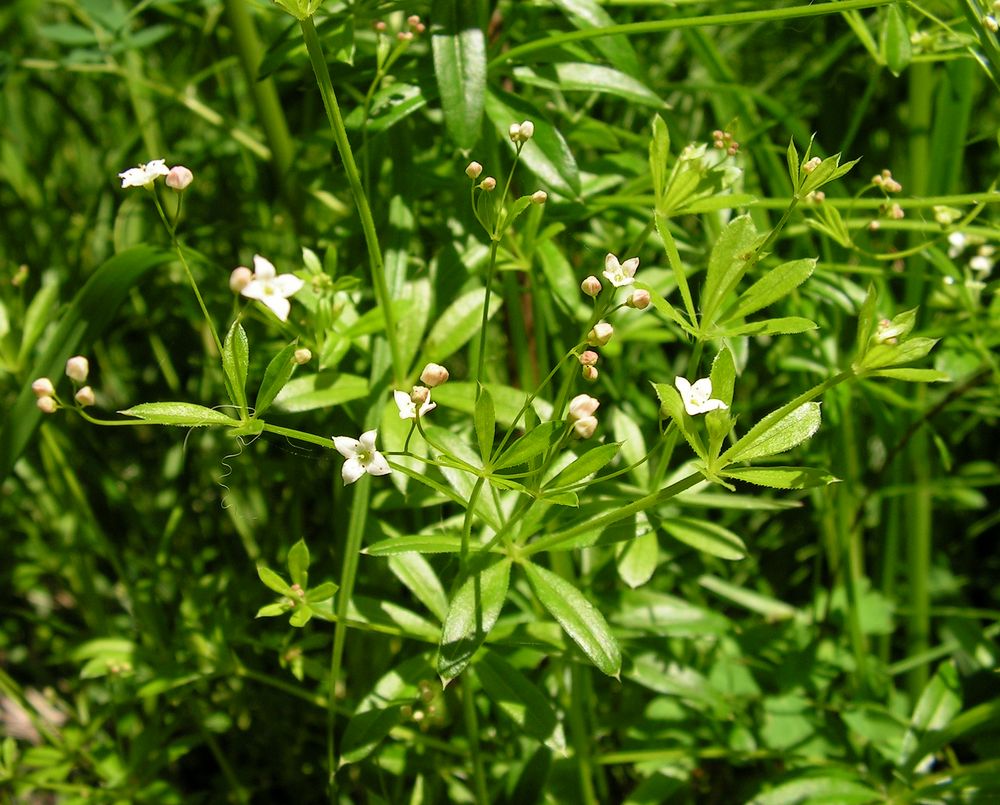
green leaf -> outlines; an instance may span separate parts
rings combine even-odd
[[[308,590],[306,594],[306,601],[311,604],[324,602],[333,597],[339,588],[338,585],[330,581],[326,581]]]
[[[479,288],[465,294],[454,301],[438,318],[427,337],[424,349],[424,354],[439,363],[449,357],[462,347],[479,331],[486,294],[485,288]],[[491,318],[501,308],[502,300],[498,294],[492,294],[489,314]]]
[[[246,333],[238,321],[233,323],[225,339],[222,358],[226,389],[232,403],[240,409],[241,416],[245,417],[247,412],[247,404],[246,387],[249,359],[249,348]]]
[[[572,91],[607,94],[623,98],[634,103],[661,109],[667,107],[667,103],[640,81],[616,69],[602,65],[580,62],[558,62],[552,65],[545,64],[529,67],[523,66],[514,68],[515,78],[529,85],[540,86],[553,91],[568,92]]]
[[[550,696],[541,690],[519,670],[494,651],[485,650],[474,666],[474,671],[487,695],[517,726],[523,733],[545,743],[556,751],[565,752],[565,738]]]
[[[440,580],[427,560],[417,552],[408,552],[390,556],[388,562],[390,570],[425,607],[443,622],[448,612],[448,600]]]
[[[257,564],[257,572],[260,580],[271,590],[282,595],[293,597],[294,593],[288,583],[277,573],[262,564]]]
[[[483,385],[475,405],[475,411],[474,422],[480,454],[484,466],[490,461],[495,436],[496,422],[495,409],[492,396],[487,388]]]
[[[732,405],[736,371],[734,359],[728,347],[724,345],[713,361],[710,376],[712,387],[712,398],[721,400],[728,406]]]
[[[525,463],[554,446],[561,436],[565,428],[565,424],[561,421],[551,421],[540,424],[509,446],[500,456],[495,463],[495,469],[502,469]]]
[[[470,150],[479,139],[486,91],[486,44],[483,32],[476,23],[477,5],[463,0],[433,0],[430,17],[433,22],[431,40],[435,73],[440,94],[446,129],[457,146],[464,151]]]
[[[182,402],[142,403],[141,404],[118,412],[124,415],[135,417],[156,425],[166,425],[190,427],[221,425],[233,427],[240,425],[239,420],[234,419],[219,411],[194,404]]]
[[[757,238],[756,228],[749,215],[743,215],[732,220],[723,230],[712,249],[704,285],[701,296],[702,319],[703,327],[713,323],[715,314],[728,292],[735,288],[753,256]]]
[[[941,665],[923,689],[912,713],[910,728],[904,737],[897,763],[901,767],[908,765],[915,767],[923,758],[914,756],[921,738],[927,735],[944,729],[961,710],[962,704],[962,685],[953,662],[946,662]]]
[[[295,413],[341,405],[346,402],[364,397],[368,394],[368,380],[358,376],[334,372],[321,372],[316,374],[299,377],[287,383],[275,397],[274,404],[283,411]]]
[[[650,527],[646,518],[640,514],[637,520],[637,528],[645,529],[645,533],[638,534],[635,538],[619,545],[616,554],[616,566],[619,577],[630,587],[634,589],[640,587],[650,580],[659,562],[659,543],[655,533]]]
[[[898,344],[882,343],[877,343],[870,348],[861,362],[857,370],[866,372],[876,369],[882,369],[919,360],[926,356],[936,344],[938,339],[922,337],[915,337]]]
[[[816,329],[818,325],[811,320],[800,317],[785,317],[764,320],[736,326],[723,326],[713,331],[713,337],[731,337],[755,335],[767,335],[790,334],[798,333]]]
[[[291,578],[293,583],[298,585],[305,590],[308,586],[308,569],[310,565],[310,555],[309,550],[304,540],[300,539],[292,547],[289,551],[287,559],[287,563]]]
[[[637,77],[643,74],[638,57],[627,36],[620,34],[613,34],[599,37],[591,40],[594,46],[606,60],[627,75]],[[615,25],[617,21],[595,0],[553,0],[555,6],[561,10],[575,27],[583,30],[607,28]]]
[[[643,281],[638,281],[634,284],[637,289],[646,290],[650,295],[651,302],[655,309],[662,313],[669,319],[681,327],[686,332],[691,333],[693,332],[691,327],[681,313],[653,288]]]
[[[497,237],[502,237],[505,232],[511,227],[515,220],[527,210],[532,203],[532,196],[520,196],[504,213],[501,220],[500,226],[497,232]]]
[[[511,124],[529,120],[534,123],[535,129],[532,139],[523,146],[520,159],[538,178],[546,189],[550,189],[569,198],[577,198],[580,194],[580,179],[578,167],[571,151],[562,134],[548,121],[537,108],[514,95],[490,88],[486,100],[486,112],[496,128],[500,138],[514,146],[509,140],[508,131]]]
[[[875,286],[870,284],[867,293],[859,312],[856,340],[856,352],[855,365],[860,365],[867,352],[877,325],[876,319],[877,301]]]
[[[687,323],[680,319],[681,326],[690,333],[694,331],[692,329],[697,323],[697,316],[684,268],[680,258],[676,243],[670,230],[668,218],[660,213],[659,208],[654,213],[654,221],[656,230],[664,246],[667,258],[683,301],[688,318]],[[659,305],[657,309],[665,312]],[[655,297],[653,297],[654,305],[656,304]],[[652,293],[651,289],[647,287],[646,289]]]
[[[283,616],[289,610],[289,605],[286,601],[281,603],[275,603],[266,605],[259,608],[254,618]]]
[[[1000,698],[995,698],[984,703],[971,708],[961,713],[940,729],[929,731],[921,741],[902,770],[904,774],[911,774],[921,759],[958,739],[984,731],[994,730],[1000,718]]]
[[[613,459],[621,449],[621,443],[609,443],[591,449],[576,459],[558,474],[555,479],[548,484],[549,487],[565,486],[579,481],[596,472]]]
[[[794,139],[790,139],[788,147],[786,151],[786,159],[790,178],[794,193],[798,193],[801,171],[801,165],[796,147],[794,143]]]
[[[547,611],[551,614],[597,668],[607,675],[619,678],[621,669],[621,654],[619,646],[603,616],[574,585],[551,571],[529,562],[524,562],[523,566],[534,593]]]
[[[898,380],[908,382],[949,382],[953,379],[949,374],[932,369],[906,368],[895,368],[878,370],[871,373],[871,377],[880,377]]]
[[[896,76],[900,75],[910,63],[912,58],[912,48],[909,31],[901,4],[894,4],[888,8],[884,27],[882,32],[881,47],[882,56],[890,71]]]
[[[760,279],[751,286],[740,296],[732,313],[727,315],[724,320],[739,319],[768,306],[787,295],[811,276],[815,269],[818,260],[812,258],[786,262],[769,271]]]
[[[51,280],[52,275],[47,273],[40,288],[34,295],[24,315],[20,342],[17,358],[17,364],[23,364],[53,318],[59,302],[59,287],[57,283]]]
[[[810,437],[817,431],[821,423],[820,406],[815,402],[807,402],[787,414],[767,427],[761,432],[755,434],[753,429],[738,442],[726,456],[732,461],[745,461],[786,452]]]
[[[654,194],[657,201],[656,206],[660,208],[660,201],[666,188],[668,173],[667,167],[670,151],[670,140],[669,131],[661,116],[658,114],[653,117],[652,128],[652,135],[649,146],[649,158],[650,174],[652,179]]]
[[[256,397],[254,416],[259,417],[268,409],[275,398],[285,386],[293,373],[295,366],[294,356],[297,346],[297,342],[291,342],[272,358],[267,367]]]
[[[747,805],[802,805],[806,803],[818,805],[866,805],[884,800],[883,795],[863,782],[860,778],[847,772],[809,770],[792,772],[789,779],[754,797]],[[788,718],[794,718],[794,714]]]
[[[452,598],[443,626],[437,668],[445,685],[461,673],[495,624],[506,599],[510,573],[511,559],[504,558],[490,564],[483,569],[476,569],[461,584]]]
[[[420,534],[391,538],[379,541],[368,546],[362,552],[372,556],[389,556],[411,552],[436,554],[441,553],[458,553],[461,549],[461,536],[457,534]]]
[[[311,607],[304,601],[299,601],[295,606],[289,621],[289,625],[296,628],[304,627],[312,618],[315,614]]]
[[[699,585],[727,600],[755,613],[762,615],[770,621],[786,620],[795,617],[798,611],[790,605],[784,602],[748,589],[735,585],[713,576],[705,575],[698,579]]]
[[[750,467],[746,468],[731,468],[719,473],[724,477],[760,486],[781,489],[807,489],[835,483],[840,480],[827,472],[819,469],[799,467]]]
[[[463,381],[451,381],[434,389],[434,399],[444,406],[469,415],[475,415],[476,386],[472,383]],[[497,423],[503,427],[510,427],[515,417],[526,402],[527,394],[522,390],[492,382],[489,387],[495,408],[495,416]],[[551,403],[536,397],[532,402],[531,407],[540,419],[548,419],[552,413]]]
[[[86,347],[104,331],[127,294],[148,272],[171,259],[170,254],[145,246],[137,246],[117,254],[98,268],[75,297],[46,344],[46,348],[27,374],[29,381],[39,377],[59,377],[64,370],[66,360],[82,347]],[[0,482],[5,478],[32,437],[41,415],[29,385],[25,384],[12,407],[7,408],[2,419],[4,424],[0,430]]]
[[[740,560],[746,557],[747,549],[739,536],[715,523],[686,518],[669,518],[662,521],[662,528],[673,538],[695,549],[726,560]]]

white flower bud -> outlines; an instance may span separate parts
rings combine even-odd
[[[599,358],[598,353],[588,350],[582,353],[578,358],[582,366],[592,366],[596,364]]]
[[[56,393],[54,387],[51,381],[46,377],[35,379],[31,386],[33,392],[38,399],[44,396],[52,396]]]
[[[165,182],[167,186],[179,191],[182,191],[188,187],[193,180],[193,174],[191,170],[184,166],[179,165],[171,168],[166,177]]]
[[[36,404],[41,411],[46,414],[52,414],[57,410],[58,405],[53,397],[49,396],[42,396],[37,399]]]
[[[643,310],[649,306],[650,302],[650,295],[648,291],[640,289],[633,292],[626,304],[630,307],[639,310]]]
[[[534,126],[533,122],[529,120],[524,120],[519,127],[519,136],[521,141],[525,142],[531,139],[534,133]]]
[[[86,381],[89,371],[89,362],[86,357],[78,355],[70,358],[66,364],[66,373],[68,377],[75,382],[82,383]]]
[[[415,28],[421,24],[421,19],[419,15],[411,15],[407,18],[407,22],[409,26]]]
[[[599,279],[595,276],[591,275],[584,279],[581,284],[582,291],[587,295],[591,297],[595,297],[602,291],[602,285]]]
[[[468,165],[465,170],[466,175],[471,179],[475,180],[480,176],[483,170],[483,166],[476,161],[471,161]]]
[[[250,284],[253,278],[253,272],[247,267],[240,266],[233,270],[230,277],[229,284],[231,291],[235,293],[239,293]]]
[[[293,358],[296,365],[303,365],[309,362],[312,358],[312,352],[307,348],[299,348],[294,351]]]
[[[531,195],[531,199],[532,203],[539,205],[545,204],[547,200],[547,194],[544,190],[539,190]]]
[[[496,179],[491,176],[487,176],[479,185],[480,189],[484,190],[488,192],[493,191],[496,187]]]
[[[889,211],[889,215],[893,220],[898,220],[902,219],[905,215],[905,213],[901,206],[897,203],[893,203]]]
[[[430,399],[430,391],[427,387],[418,385],[413,387],[410,395],[410,399],[413,404],[417,406],[422,406]]]
[[[598,425],[598,420],[593,416],[587,416],[573,423],[573,428],[577,436],[582,439],[586,439],[592,437]]]
[[[520,124],[515,123],[510,125],[508,132],[509,138],[515,143],[520,142],[521,138],[521,128]]]
[[[569,408],[569,421],[574,422],[583,418],[593,416],[600,405],[599,400],[587,394],[581,394],[576,396],[570,401]]]
[[[802,169],[806,174],[812,173],[815,169],[819,167],[822,162],[821,158],[817,157],[813,157],[809,160],[803,164]]]
[[[582,368],[582,375],[583,379],[589,382],[594,382],[597,380],[599,373],[598,369],[592,365],[584,365]]]
[[[410,31],[401,31],[397,33],[397,39],[401,42],[408,42],[413,40],[414,34]]]
[[[446,382],[449,378],[449,372],[445,367],[435,363],[428,363],[424,368],[420,376],[420,380],[427,386],[433,388]]]
[[[612,338],[614,331],[611,324],[604,322],[600,322],[591,329],[588,335],[587,343],[591,346],[605,346]]]
[[[1000,31],[1000,24],[993,15],[988,15],[983,18],[983,25],[994,34]]]
[[[89,386],[84,386],[76,392],[75,397],[76,401],[83,407],[94,405],[95,401],[95,395],[93,389]]]

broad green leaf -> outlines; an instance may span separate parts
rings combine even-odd
[[[424,606],[437,617],[439,621],[444,621],[448,610],[448,600],[444,589],[434,570],[423,556],[415,552],[407,552],[389,556],[388,564],[391,571]]]
[[[287,559],[287,564],[292,582],[305,590],[308,586],[308,569],[310,565],[310,555],[309,550],[304,540],[300,538],[292,547],[289,551]]]
[[[638,534],[634,539],[620,544],[616,553],[616,566],[619,577],[630,587],[634,589],[640,587],[650,580],[659,562],[659,544],[656,534],[651,529],[645,516],[641,514],[637,519],[637,528],[646,531]]]
[[[787,295],[811,276],[816,267],[817,259],[811,258],[787,262],[768,271],[765,275],[746,290],[739,298],[732,313],[727,315],[725,320],[739,319],[768,306]]]
[[[898,759],[898,765],[915,767],[923,758],[913,757],[921,738],[930,733],[944,729],[961,710],[962,704],[962,685],[953,662],[944,662],[938,669],[923,689],[912,713],[910,729],[903,740]]]
[[[486,294],[485,289],[479,288],[465,294],[457,299],[438,317],[427,338],[424,348],[424,354],[428,359],[440,363],[449,357],[463,346],[479,331]],[[502,301],[498,294],[492,294],[489,314],[491,318],[501,308]]]
[[[270,604],[260,607],[255,615],[255,618],[272,617],[282,616],[287,613],[290,607],[288,602]]]
[[[499,457],[494,465],[496,469],[502,469],[525,463],[544,452],[557,443],[565,428],[565,424],[561,421],[551,421],[540,424],[509,446]]]
[[[621,669],[621,654],[619,646],[603,616],[575,586],[555,573],[526,561],[523,566],[534,593],[545,608],[557,621],[595,666],[608,676],[619,677]]]
[[[757,238],[757,232],[750,215],[743,215],[732,220],[723,230],[713,247],[710,255],[708,268],[700,300],[702,311],[702,325],[707,326],[714,323],[716,313],[728,292],[737,285],[753,256]]]
[[[521,196],[507,209],[505,210],[501,220],[498,232],[498,237],[502,237],[503,235],[522,214],[531,206],[532,202],[531,196]]]
[[[262,564],[257,564],[257,572],[260,579],[268,588],[277,593],[291,597],[295,595],[291,589],[290,585],[277,573]]]
[[[379,541],[368,546],[362,552],[372,556],[389,556],[411,552],[436,554],[441,553],[458,553],[461,549],[461,536],[457,534],[420,534],[391,538]]]
[[[260,416],[265,412],[290,379],[295,367],[294,354],[297,347],[297,342],[291,342],[272,358],[267,367],[256,397],[254,416]]]
[[[288,382],[277,395],[274,400],[274,405],[283,411],[295,413],[341,405],[346,402],[366,396],[369,388],[367,379],[358,376],[335,372],[321,372],[316,374],[299,377]]]
[[[801,317],[784,317],[771,319],[734,326],[722,326],[712,332],[714,337],[730,337],[757,335],[767,335],[794,334],[816,329],[818,325],[811,320]]]
[[[182,402],[162,402],[141,404],[118,412],[124,415],[135,417],[156,425],[166,425],[190,427],[221,425],[235,427],[240,422],[219,411],[194,404]]]
[[[170,254],[145,246],[137,246],[121,252],[102,264],[87,281],[64,314],[42,353],[27,375],[29,380],[40,377],[57,378],[63,373],[66,360],[82,348],[87,348],[107,327],[125,296],[149,271],[171,259]],[[3,425],[0,429],[0,482],[5,478],[32,437],[41,415],[29,384],[25,384],[13,406],[4,411]]]
[[[494,651],[486,649],[474,665],[474,671],[487,695],[517,726],[522,732],[548,745],[556,751],[565,752],[565,738],[550,696],[541,690],[519,670]]]
[[[626,74],[635,77],[644,75],[638,57],[627,36],[620,34],[614,34],[591,39],[593,45],[607,61]],[[597,0],[553,0],[554,4],[563,12],[573,25],[581,30],[607,28],[616,24],[615,20]]]
[[[949,374],[933,369],[907,368],[895,368],[878,370],[871,373],[871,377],[880,377],[898,380],[908,382],[947,382],[953,379]]]
[[[667,106],[666,102],[640,81],[616,69],[602,65],[580,62],[558,62],[552,65],[538,64],[528,67],[517,67],[514,71],[515,77],[526,84],[540,86],[553,91],[567,91],[592,92],[614,95],[635,103],[661,109]]]
[[[554,191],[569,198],[577,198],[580,194],[580,179],[578,167],[571,151],[563,136],[542,114],[536,107],[514,95],[490,88],[486,98],[486,112],[496,128],[499,136],[513,147],[508,136],[508,130],[511,124],[530,119],[536,127],[531,140],[522,147],[520,159],[539,179],[544,189]]]
[[[727,456],[732,462],[745,461],[786,452],[810,437],[817,431],[821,423],[820,406],[815,402],[807,402],[787,414],[756,435],[752,430],[735,445]]]
[[[661,523],[662,528],[673,538],[699,551],[727,560],[740,560],[746,557],[747,551],[743,541],[734,533],[716,523],[686,518],[666,518]]]
[[[783,489],[807,489],[839,482],[837,478],[824,470],[801,467],[749,467],[747,468],[731,468],[719,473],[724,477],[764,487]]]
[[[474,419],[478,445],[484,466],[490,461],[495,436],[496,420],[495,409],[492,396],[484,385],[480,390],[479,397],[475,405],[475,414]]]
[[[622,447],[620,443],[609,443],[591,449],[576,459],[557,475],[549,485],[551,487],[565,486],[579,481],[596,472],[613,459]]]
[[[707,455],[705,447],[700,436],[695,428],[694,421],[686,412],[680,395],[674,386],[666,384],[653,384],[661,403],[661,417],[671,419],[676,425],[694,452],[703,460],[707,460]]]
[[[909,33],[901,2],[888,7],[881,41],[881,53],[890,71],[898,77],[909,64],[912,58],[912,47]]]
[[[802,805],[806,803],[828,805],[864,805],[884,801],[883,795],[877,790],[869,786],[857,776],[847,772],[806,770],[791,772],[791,779],[781,783],[754,797],[747,805]]]
[[[479,139],[486,91],[486,44],[483,32],[476,23],[477,5],[463,0],[433,0],[430,17],[432,21],[431,40],[435,73],[440,94],[446,129],[457,146],[464,151],[470,150]]]
[[[443,627],[437,669],[445,685],[461,673],[495,624],[506,599],[512,560],[505,558],[488,565],[483,569],[476,569],[463,581],[452,598]]]
[[[246,416],[247,406],[246,385],[249,360],[249,348],[246,334],[240,323],[235,321],[229,331],[224,341],[222,360],[227,391],[232,403],[239,408],[242,416]]]

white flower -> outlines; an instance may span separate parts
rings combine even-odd
[[[633,284],[634,280],[634,275],[639,264],[639,259],[634,257],[627,260],[621,264],[615,255],[608,253],[605,259],[605,268],[604,275],[616,288]]]
[[[600,406],[600,402],[595,398],[586,394],[581,394],[574,397],[570,402],[568,410],[570,422],[575,422],[581,419],[593,416],[596,411]]]
[[[964,233],[958,231],[950,233],[947,239],[949,244],[948,256],[953,259],[960,255],[967,246],[967,239]]]
[[[698,380],[692,385],[685,378],[678,376],[675,380],[675,385],[680,394],[687,413],[692,416],[719,409],[727,409],[728,405],[720,400],[711,398],[712,392],[711,378],[703,378]]]
[[[365,473],[378,476],[389,474],[391,470],[384,456],[375,449],[376,429],[364,433],[357,439],[341,436],[332,438],[336,449],[347,459],[343,465],[342,474],[345,485],[354,483]]]
[[[243,296],[261,301],[282,321],[286,321],[290,310],[290,303],[287,299],[303,288],[304,282],[293,274],[283,274],[276,277],[276,269],[272,263],[259,255],[254,255],[254,277],[240,292]]]
[[[164,159],[157,159],[144,163],[135,168],[130,168],[118,174],[122,181],[122,188],[139,187],[151,187],[157,177],[165,176],[171,171],[166,167]]]
[[[402,391],[397,390],[393,392],[395,401],[399,410],[399,417],[402,419],[414,419],[417,415],[418,411],[416,402],[412,399],[412,395]],[[431,402],[429,389],[424,389],[427,391],[426,400],[420,405],[419,412],[419,416],[422,417],[427,413],[436,407],[436,403]]]

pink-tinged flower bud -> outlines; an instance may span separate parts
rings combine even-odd
[[[510,125],[508,132],[509,138],[515,143],[520,142],[521,138],[521,128],[520,124],[515,123]]]
[[[727,154],[730,156],[734,156],[738,153],[740,145],[738,142],[732,142],[727,149]]]
[[[476,161],[471,161],[468,165],[465,170],[466,175],[471,179],[475,180],[480,176],[483,170],[483,166]]]
[[[891,219],[898,220],[902,219],[905,215],[905,213],[901,206],[897,203],[895,203],[890,206],[889,215]]]
[[[78,355],[70,358],[66,364],[66,373],[68,377],[75,382],[80,383],[85,382],[89,373],[89,362],[86,357]]]
[[[37,399],[36,404],[41,411],[46,414],[52,414],[58,409],[58,405],[53,397],[49,396],[42,396]]]
[[[377,32],[382,33],[387,30],[387,23],[382,20],[374,22],[373,27]]]
[[[44,396],[52,396],[56,393],[54,387],[51,381],[46,377],[35,379],[31,386],[33,392],[38,399]]]
[[[591,329],[588,335],[587,343],[591,346],[605,346],[612,338],[614,331],[611,324],[604,322],[600,322]]]
[[[537,205],[542,205],[546,203],[547,199],[547,194],[544,190],[539,190],[531,195],[531,202]]]
[[[409,26],[414,27],[418,26],[421,22],[420,15],[411,15],[407,18],[407,22]]]
[[[229,285],[232,292],[239,293],[250,284],[253,278],[253,272],[247,267],[240,266],[233,270],[230,277]]]
[[[648,291],[640,289],[633,292],[626,303],[630,307],[639,310],[643,310],[649,306],[650,302],[650,295]]]
[[[166,185],[178,191],[182,191],[188,187],[193,180],[193,172],[185,166],[179,165],[171,168],[165,179]]]
[[[425,33],[426,29],[426,25],[422,22],[413,27],[414,32],[419,35]]]
[[[413,40],[414,36],[412,32],[408,31],[401,31],[397,33],[397,39],[402,42],[408,42]]]
[[[569,408],[569,420],[573,422],[586,417],[592,416],[596,411],[600,405],[599,400],[587,394],[581,394],[576,396],[570,401]]]
[[[876,219],[873,219],[868,225],[868,229],[871,231],[878,231],[881,226],[880,222]]]
[[[590,350],[586,350],[579,357],[580,365],[589,366],[593,366],[598,362],[599,356],[597,353]]]
[[[599,373],[598,369],[592,365],[586,365],[582,367],[582,375],[583,379],[589,382],[594,382],[597,380]]]
[[[587,439],[593,436],[598,424],[598,420],[593,416],[588,416],[573,422],[573,429],[578,437],[582,439]]]
[[[819,167],[822,162],[821,158],[817,157],[813,157],[802,165],[802,171],[808,174],[812,173],[815,169]]]
[[[602,291],[602,285],[599,279],[595,276],[591,275],[584,279],[581,284],[581,290],[587,295],[591,297],[595,297]]]
[[[298,365],[303,365],[309,362],[312,358],[312,352],[307,348],[299,348],[294,351],[293,358],[294,362]]]
[[[93,389],[89,386],[84,386],[75,393],[75,398],[81,407],[87,407],[95,404],[95,395]]]
[[[424,386],[417,385],[413,387],[410,396],[411,402],[420,407],[430,399],[430,390]]]
[[[488,192],[493,191],[496,187],[496,180],[493,176],[488,176],[482,180],[479,185],[480,189],[484,190]]]
[[[522,142],[526,142],[532,138],[534,133],[534,126],[533,122],[529,120],[525,120],[520,124],[519,131],[519,137]]]
[[[446,382],[449,378],[449,372],[445,367],[435,363],[428,363],[424,368],[420,376],[420,380],[427,386],[433,388]]]

